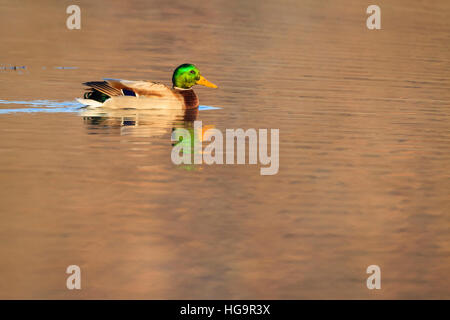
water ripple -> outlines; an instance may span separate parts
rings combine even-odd
[[[14,104],[26,106],[31,108],[28,108],[0,109],[0,114],[21,113],[35,113],[39,112],[46,113],[75,113],[80,111],[85,106],[75,101],[65,101],[61,102],[48,100],[17,101],[0,100],[0,104]],[[207,106],[199,106],[199,110],[211,110],[222,109],[219,107]]]

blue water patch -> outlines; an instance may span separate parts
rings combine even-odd
[[[60,113],[67,112],[71,113],[79,111],[80,107],[68,107],[64,108],[30,108],[10,109],[0,109],[0,114],[19,113],[34,113],[38,112],[53,113]]]
[[[75,101],[58,102],[56,101],[46,100],[42,100],[22,101],[17,101],[1,100],[0,98],[0,104],[18,104],[28,106],[45,106],[50,108],[54,107],[69,106],[81,106],[83,105]]]
[[[79,68],[77,67],[68,67],[62,66],[53,67],[56,69],[67,69],[74,70]]]
[[[200,105],[199,108],[200,112],[202,110],[212,110],[223,109],[219,107],[208,106]]]
[[[14,104],[26,106],[31,107],[29,108],[5,109],[0,109],[0,114],[19,113],[29,113],[44,112],[48,113],[71,112],[78,112],[83,105],[75,101],[69,101],[61,102],[46,100],[20,101],[16,101],[0,100],[0,104]]]
[[[21,69],[25,70],[26,68],[26,66],[11,66],[11,65],[7,67],[2,66],[1,65],[0,70],[17,70]]]
[[[80,111],[84,106],[76,101],[68,101],[60,102],[48,100],[19,101],[0,100],[0,104],[13,104],[22,105],[30,108],[4,109],[0,109],[0,114],[21,113],[36,113],[40,112],[47,113],[75,113]],[[200,105],[198,110],[212,110],[221,109],[220,107],[216,107]]]

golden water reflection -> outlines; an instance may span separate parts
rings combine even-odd
[[[107,129],[111,129],[114,133],[122,135],[128,135],[138,137],[149,137],[147,138],[162,136],[172,129],[179,128],[192,127],[192,123],[198,118],[199,112],[199,108],[193,109],[180,110],[174,109],[155,109],[145,110],[125,109],[86,108],[80,112],[88,129],[93,130],[97,130],[100,128]]]

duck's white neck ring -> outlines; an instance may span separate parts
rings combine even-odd
[[[180,87],[173,86],[174,89],[179,90],[192,90],[192,88],[187,88],[189,89],[183,88],[178,88]]]

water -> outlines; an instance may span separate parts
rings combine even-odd
[[[450,166],[450,43],[449,2],[444,0],[431,3],[403,0],[379,3],[382,10],[382,31],[369,31],[365,26],[367,1],[211,1],[195,2],[175,1],[79,2],[82,12],[82,30],[67,30],[65,4],[49,1],[0,1],[0,124],[0,298],[99,298],[192,299],[411,298],[450,298],[449,172]],[[195,63],[208,79],[219,85],[219,89],[196,88],[201,104],[221,108],[190,114],[162,114],[130,115],[85,115],[73,99],[83,96],[82,82],[106,78],[147,79],[169,83],[173,67],[185,62]],[[172,128],[188,125],[194,118],[223,132],[228,128],[280,128],[280,170],[276,176],[260,176],[258,165],[175,166],[170,160]],[[67,265],[78,264],[82,270],[82,291],[70,291],[65,288]],[[366,289],[366,267],[373,264],[381,266],[382,290]]]

